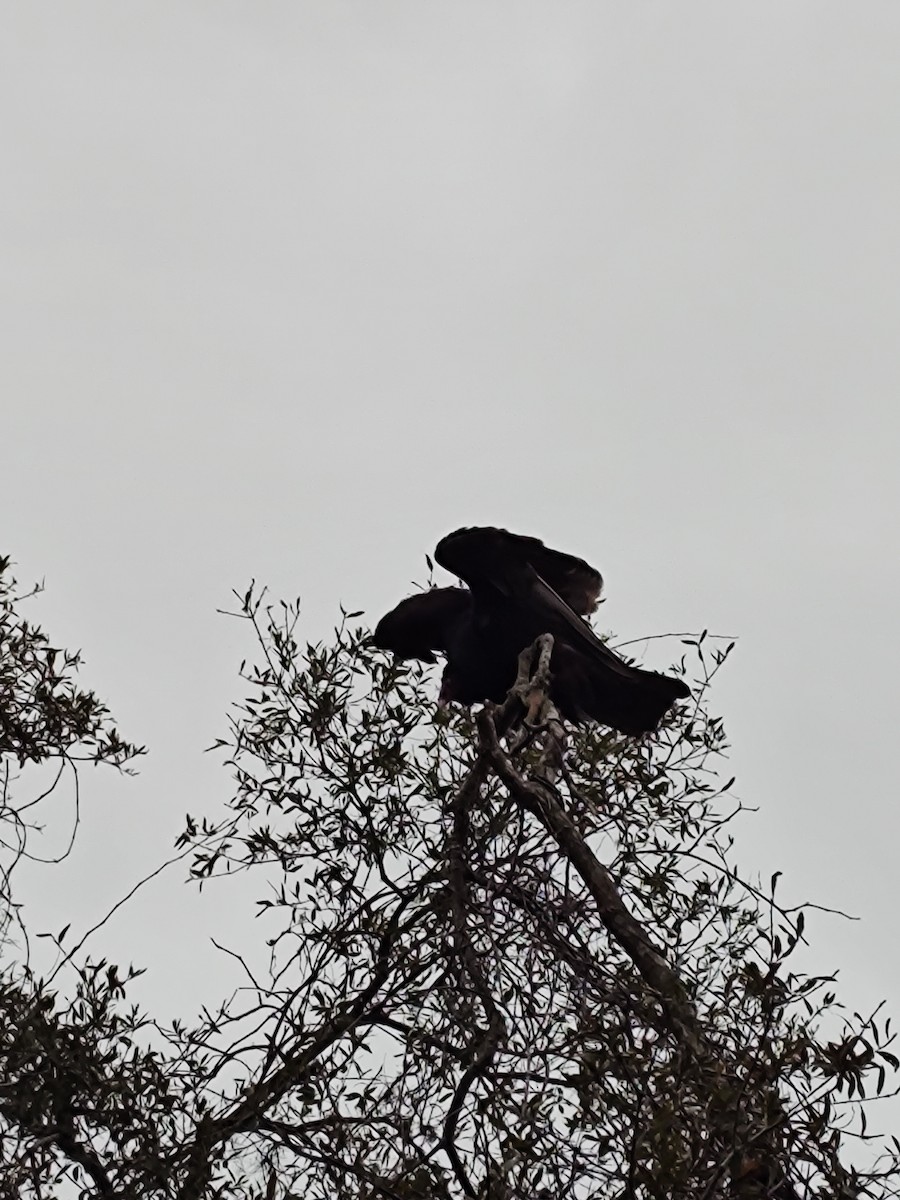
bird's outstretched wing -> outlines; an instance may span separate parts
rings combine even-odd
[[[461,529],[443,539],[435,553],[436,560],[471,586],[475,608],[482,603],[500,615],[504,627],[516,629],[524,644],[544,631],[553,634],[558,643],[552,662],[555,680],[554,691],[564,714],[575,720],[594,718],[630,734],[652,729],[675,700],[691,694],[684,681],[631,666],[610,649],[572,607],[555,584],[583,599],[598,595],[600,576],[583,561],[548,549],[535,539],[521,537],[493,528]],[[597,580],[592,592],[585,591],[589,575]],[[539,564],[548,568],[549,580],[538,568]]]
[[[434,651],[446,652],[451,638],[460,621],[466,620],[471,608],[471,594],[467,589],[452,587],[448,588],[434,588],[403,600],[379,621],[372,637],[373,645],[391,651],[399,658],[407,659],[412,658],[431,663],[435,662]]]
[[[436,547],[435,559],[475,589],[484,584],[512,586],[521,577],[522,567],[529,566],[575,614],[585,615],[594,611],[598,605],[603,583],[601,574],[583,559],[552,549],[536,538],[520,535],[496,527],[471,527],[459,529],[445,536]]]
[[[550,576],[565,589],[571,578],[582,579],[581,587],[573,589],[583,597],[586,573],[591,572],[597,581],[595,595],[599,592],[600,577],[586,562],[548,549],[539,540],[512,534],[505,530],[488,527],[459,529],[441,540],[435,550],[435,558],[441,565],[455,573],[470,586],[477,606],[480,599],[489,600],[500,596],[509,608],[527,616],[538,631],[560,634],[583,650],[602,657],[625,669],[625,664],[605,646],[549,579],[537,570],[536,561],[550,568]],[[566,561],[572,565],[567,572]]]

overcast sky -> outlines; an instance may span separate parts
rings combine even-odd
[[[425,576],[424,557],[442,534],[463,523],[501,523],[587,557],[605,573],[608,599],[599,622],[621,638],[706,627],[741,639],[714,701],[731,735],[739,796],[761,812],[741,829],[740,859],[753,871],[785,870],[785,895],[849,909],[863,922],[816,924],[815,966],[843,969],[842,995],[860,1008],[884,996],[900,1011],[897,910],[898,555],[900,336],[900,5],[888,3],[433,2],[12,3],[0,6],[0,91],[2,95],[0,549],[15,558],[22,581],[45,577],[48,591],[34,610],[56,641],[85,649],[84,681],[108,701],[126,735],[151,746],[139,780],[87,777],[81,839],[70,863],[35,876],[26,894],[36,928],[85,927],[168,854],[186,812],[213,811],[230,780],[203,748],[222,732],[240,658],[252,650],[242,628],[214,612],[255,575],[278,595],[303,596],[306,636],[326,634],[343,604],[376,617]],[[196,896],[176,870],[148,888],[97,937],[95,950],[151,967],[140,994],[163,1011],[187,1011],[233,974],[233,963],[205,950],[209,933],[238,940],[246,920],[229,884]],[[663,669],[678,650],[654,641],[638,652]]]

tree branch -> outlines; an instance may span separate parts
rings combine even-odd
[[[695,1010],[681,981],[640,923],[628,910],[609,874],[590,849],[548,786],[540,781],[530,781],[519,772],[501,746],[492,715],[485,709],[476,715],[481,745],[497,774],[515,798],[543,824],[581,877],[597,905],[599,916],[610,934],[629,956],[643,977],[658,996],[671,1030],[680,1043],[687,1045],[695,1055],[703,1055],[706,1041],[698,1027]]]
[[[73,1162],[79,1165],[91,1179],[97,1190],[97,1196],[111,1197],[116,1194],[107,1171],[94,1151],[77,1140],[73,1128],[64,1128],[57,1131],[54,1138],[56,1146]]]
[[[408,931],[422,916],[418,913],[401,927],[400,916],[413,898],[410,893],[398,905],[380,942],[375,969],[368,985],[346,1009],[322,1027],[303,1052],[289,1059],[270,1078],[258,1080],[232,1110],[217,1118],[202,1118],[198,1124],[193,1144],[186,1152],[187,1172],[177,1195],[178,1200],[200,1200],[212,1175],[214,1149],[227,1138],[256,1129],[268,1109],[302,1081],[318,1058],[332,1045],[351,1030],[365,1015],[371,1001],[389,977],[393,968],[390,956],[392,946],[401,933]]]
[[[452,831],[449,843],[449,878],[453,919],[454,951],[471,981],[488,1021],[488,1028],[481,1036],[474,1059],[464,1072],[456,1088],[445,1120],[441,1142],[458,1181],[466,1194],[473,1197],[477,1194],[464,1167],[455,1144],[455,1135],[465,1098],[475,1080],[490,1064],[507,1031],[503,1017],[496,1005],[468,930],[469,895],[466,850],[469,834],[469,806],[480,794],[487,772],[487,764],[482,754],[478,759],[454,797],[452,804]]]
[[[666,1026],[676,1046],[697,1063],[715,1095],[717,1082],[734,1076],[700,1025],[695,1007],[684,984],[640,922],[630,912],[608,871],[599,861],[562,806],[553,783],[561,767],[566,731],[549,696],[552,635],[544,634],[520,655],[517,679],[501,709],[484,708],[476,716],[479,739],[479,764],[487,760],[513,797],[544,826],[583,881],[596,904],[599,917],[613,941],[623,949],[658,999]],[[755,1188],[740,1193],[748,1197],[776,1196],[778,1200],[798,1200],[778,1163],[780,1153],[768,1146],[768,1158],[750,1172],[740,1162],[732,1175],[733,1186]],[[516,721],[516,706],[529,725],[542,727],[548,734],[542,756],[530,779],[521,773],[499,741]],[[718,1153],[734,1164],[741,1105],[732,1098],[711,1104],[709,1133]],[[778,1135],[780,1121],[749,1134],[751,1142],[762,1146],[770,1134]],[[731,1088],[724,1087],[724,1096],[732,1096]],[[529,678],[524,677],[535,663]]]

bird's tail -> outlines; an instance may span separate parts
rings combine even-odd
[[[574,652],[569,646],[560,645],[558,671],[554,672],[553,696],[563,716],[572,721],[597,721],[624,733],[635,735],[655,729],[664,715],[676,701],[690,696],[690,690],[683,680],[634,667],[619,660],[615,662]]]

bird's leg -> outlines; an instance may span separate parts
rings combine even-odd
[[[553,637],[550,633],[542,635],[519,655],[517,678],[513,690],[517,694],[525,708],[524,725],[533,727],[541,723],[542,710],[549,702],[550,670],[549,665],[554,643]]]
[[[546,733],[543,748],[539,762],[534,771],[534,776],[553,786],[562,771],[566,742],[566,732],[565,727],[555,706],[548,698],[546,702],[543,716]]]
[[[549,681],[549,654],[553,644],[552,635],[543,635],[534,643],[522,650],[518,657],[516,679],[508,694],[501,711],[501,727],[510,731],[521,721],[523,727],[512,748],[518,752],[533,739],[540,727],[539,712],[546,698]],[[550,648],[546,654],[543,673],[541,671],[541,659],[544,645],[548,640]],[[524,718],[520,712],[520,707],[525,709]],[[539,659],[535,666],[535,654]]]
[[[555,706],[549,696],[551,678],[550,661],[554,644],[553,636],[549,633],[542,635],[519,655],[517,677],[511,693],[518,698],[525,710],[522,735],[514,749],[519,750],[538,733],[545,733],[543,749],[535,775],[551,786],[560,773],[566,739],[565,727]]]

